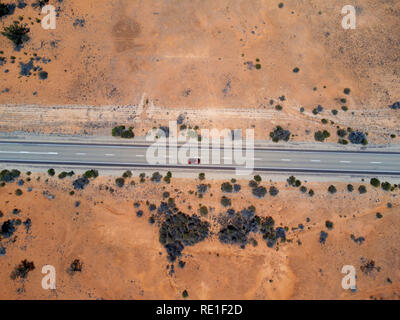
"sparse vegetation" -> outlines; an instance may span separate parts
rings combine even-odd
[[[123,126],[118,126],[113,128],[112,131],[112,136],[116,137],[127,138],[127,139],[134,138],[133,127],[129,127],[127,130],[126,127],[122,125]]]
[[[335,194],[337,191],[336,187],[332,185],[331,184],[328,188],[328,192],[332,194]]]
[[[360,194],[363,194],[367,192],[367,190],[365,186],[364,185],[360,185],[362,186],[359,186],[358,190]]]
[[[25,26],[27,25],[23,25],[18,22],[19,21],[14,21],[14,23],[7,27],[4,27],[4,31],[0,33],[13,42],[16,47],[18,47],[22,46],[25,42],[29,41],[30,37],[28,35],[30,29]]]
[[[117,178],[115,182],[116,182],[116,185],[120,188],[122,188],[124,186],[125,182],[124,178],[120,177],[118,178]]]
[[[370,183],[372,186],[376,187],[376,188],[380,186],[380,182],[379,179],[375,178],[371,178]]]
[[[286,142],[289,141],[290,137],[290,131],[288,130],[284,130],[281,126],[277,126],[274,130],[274,131],[270,133],[270,137],[271,137],[273,142],[286,141]]]
[[[330,133],[326,130],[322,131],[319,131],[315,132],[314,137],[316,141],[320,142],[324,142],[325,140],[326,139],[330,137]]]
[[[225,207],[231,206],[231,200],[228,198],[224,196],[221,199],[221,204],[224,208]]]

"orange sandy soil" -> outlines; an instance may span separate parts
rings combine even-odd
[[[189,293],[189,299],[398,299],[400,291],[399,233],[400,217],[398,191],[386,192],[374,188],[365,182],[368,192],[362,195],[346,192],[346,183],[334,183],[338,191],[334,196],[327,193],[328,183],[303,181],[303,184],[315,191],[314,197],[302,194],[297,188],[289,187],[282,182],[261,182],[266,188],[274,184],[281,192],[275,197],[268,195],[263,199],[257,199],[252,195],[247,181],[237,181],[243,188],[239,193],[228,195],[232,200],[232,207],[238,211],[253,204],[259,216],[272,216],[277,226],[288,226],[287,242],[281,243],[274,249],[268,248],[260,235],[255,236],[259,246],[247,245],[245,249],[220,243],[216,234],[219,229],[215,219],[226,211],[220,204],[222,193],[220,189],[221,181],[205,179],[212,186],[202,199],[190,193],[200,181],[172,178],[171,184],[150,182],[140,183],[137,176],[126,180],[126,185],[121,189],[115,186],[114,177],[97,177],[85,189],[70,197],[69,192],[72,188],[72,178],[59,179],[43,173],[33,173],[29,183],[23,173],[24,186],[20,187],[15,182],[0,188],[0,208],[4,215],[0,222],[15,218],[33,220],[29,233],[21,224],[11,238],[2,239],[0,243],[6,248],[6,256],[0,256],[0,299],[181,299],[184,289]],[[196,213],[197,209],[189,210],[188,205],[198,209],[200,203],[214,209],[205,219],[211,223],[214,234],[204,241],[184,249],[182,260],[187,263],[183,269],[175,265],[175,274],[169,275],[166,252],[158,240],[158,225],[147,222],[150,215],[145,201],[159,205],[164,191],[169,191],[180,210],[189,214]],[[357,273],[357,292],[352,292],[341,289],[342,265],[354,265]],[[57,289],[52,291],[43,290],[41,268],[48,263],[56,268]],[[10,278],[12,271],[24,259],[34,262],[35,267],[24,280]],[[375,261],[375,268],[369,275],[361,271],[361,258]],[[66,271],[75,259],[82,261],[82,271],[71,275]],[[350,234],[365,237],[365,242],[360,245],[351,240]],[[325,244],[319,244],[319,233],[323,230],[329,234]],[[43,190],[56,196],[52,201],[44,197]],[[325,227],[326,219],[334,223],[332,231]],[[24,193],[18,197],[13,193],[19,187]],[[104,189],[106,185],[116,189],[112,194]],[[144,211],[143,217],[137,217],[135,212],[140,209]],[[300,224],[304,224],[304,230],[291,230]],[[11,212],[14,208],[22,210],[17,216]],[[140,208],[134,208],[134,202],[140,202]],[[377,212],[382,213],[383,219],[376,218]],[[80,206],[75,208],[75,201],[80,201]],[[356,190],[361,183],[353,183]],[[392,208],[386,208],[390,201]]]
[[[277,124],[290,129],[296,141],[314,141],[313,132],[323,128],[330,130],[332,136],[328,141],[337,142],[336,125],[368,131],[370,143],[399,143],[399,138],[391,139],[389,134],[400,134],[397,124],[399,112],[389,109],[388,105],[400,100],[399,72],[400,3],[394,0],[382,2],[363,0],[357,7],[357,30],[344,30],[341,26],[343,2],[338,0],[283,1],[284,7],[280,9],[277,1],[202,1],[150,1],[72,0],[54,4],[60,8],[56,30],[43,30],[38,22],[31,25],[30,40],[20,52],[15,52],[10,41],[0,36],[0,47],[8,61],[0,70],[0,128],[4,131],[24,130],[29,132],[101,135],[110,135],[111,128],[117,124],[134,125],[136,135],[142,135],[153,126],[166,125],[169,120],[175,120],[180,113],[187,113],[189,125],[205,128],[255,128],[256,139],[269,140],[269,133]],[[47,64],[36,63],[49,73],[48,80],[39,80],[36,72],[29,77],[19,76],[19,62],[27,63],[34,53],[52,61]],[[28,5],[24,10],[16,9],[14,15],[3,18],[0,24],[6,26],[21,15],[25,22],[35,21],[40,12]],[[319,104],[325,108],[322,114],[314,116],[311,111]],[[249,70],[247,62],[257,63],[258,58],[262,68]],[[349,111],[343,112],[339,98],[346,98]],[[85,19],[84,27],[72,26],[76,19]],[[321,118],[332,120],[335,124],[321,125]],[[16,56],[16,64],[10,64],[10,56]],[[350,96],[343,93],[344,88],[351,88]],[[282,111],[275,111],[276,104],[284,106]],[[337,116],[331,115],[332,108],[339,111]],[[149,103],[140,105],[143,96]],[[296,66],[301,70],[297,74],[292,71]],[[299,112],[300,107],[306,108],[304,113]],[[285,101],[278,100],[285,95]]]

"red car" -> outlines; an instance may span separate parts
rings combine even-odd
[[[200,158],[196,158],[198,159],[190,159],[188,160],[188,164],[200,164]]]

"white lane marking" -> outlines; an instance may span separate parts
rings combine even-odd
[[[340,163],[351,163],[351,161],[347,161],[344,160],[340,161]]]
[[[86,153],[74,153],[77,155],[86,155]]]
[[[105,156],[113,157],[115,155],[113,154],[105,154]]]
[[[263,159],[260,158],[255,158],[252,160],[259,161]]]
[[[309,160],[312,162],[321,162],[321,160]]]
[[[291,162],[290,161],[292,160],[290,159],[281,159],[281,161]]]
[[[372,164],[381,164],[383,162],[369,162]]]
[[[0,153],[9,154],[30,154],[47,155],[58,155],[58,153],[56,152],[35,152],[21,151],[15,152],[17,151],[0,151]]]
[[[144,155],[142,155],[138,154],[138,155],[135,156],[137,157],[144,157]]]

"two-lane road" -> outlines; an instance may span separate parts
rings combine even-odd
[[[232,170],[238,166],[234,164],[229,164],[231,156],[226,156],[223,149],[220,150],[219,160],[220,164],[206,164],[203,158],[201,165],[173,164],[157,165],[150,165],[147,160],[146,153],[148,146],[140,145],[85,144],[73,143],[8,142],[0,142],[0,162],[7,163],[37,164],[77,166],[112,167],[151,167],[174,168],[203,169]],[[326,173],[385,175],[400,175],[400,153],[390,152],[362,152],[314,150],[272,149],[254,149],[254,171],[260,171]],[[211,156],[214,150],[209,150]]]

